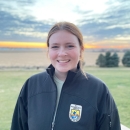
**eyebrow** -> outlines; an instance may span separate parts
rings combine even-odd
[[[66,43],[65,44],[65,45],[74,44],[76,44],[72,42],[68,42]],[[61,43],[51,43],[53,44],[49,44],[53,46],[54,45],[59,45]]]
[[[67,42],[69,43],[65,43],[68,44],[76,44],[72,42]]]
[[[50,45],[58,45],[60,43],[53,43]]]

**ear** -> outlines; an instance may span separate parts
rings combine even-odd
[[[81,46],[80,48],[80,52],[83,52],[84,50],[84,46]]]
[[[84,51],[84,46],[83,47],[82,45],[81,50]]]
[[[83,57],[83,55],[84,47],[81,46],[80,49],[80,61]]]

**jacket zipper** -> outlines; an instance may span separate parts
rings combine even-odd
[[[59,107],[61,103],[62,96],[63,90],[66,80],[65,80],[62,87],[60,95],[58,104],[57,109],[56,111],[56,104],[55,102],[55,107],[56,113],[54,113],[55,111],[53,113],[53,119],[55,120],[52,121],[52,128],[51,126],[52,129],[50,130],[55,130],[54,125],[55,127],[55,123],[57,119],[58,118],[56,118]],[[57,90],[57,87],[54,81],[52,82],[55,84],[56,90]],[[56,102],[57,100],[57,91],[56,92]],[[54,115],[55,115],[55,119],[54,119]]]
[[[112,125],[111,121],[111,117],[112,116],[108,115],[109,119],[109,130],[111,130],[111,125]]]
[[[53,123],[52,121],[52,130],[55,130],[54,125],[55,127],[55,123],[57,120],[56,116],[57,116],[60,104],[61,104],[62,97],[63,89],[65,82],[64,82],[62,87],[59,99],[59,104],[58,102],[57,110],[55,115],[55,119]]]
[[[51,77],[53,82],[56,88],[56,96],[55,105],[52,116],[52,120],[51,123],[52,121],[51,126],[51,130],[53,130],[55,123],[54,124],[55,119],[54,121],[54,116],[56,116],[55,113],[56,108],[57,96],[57,87],[54,81],[53,81],[53,77]]]
[[[55,116],[55,121],[54,120],[52,127],[53,125],[53,129],[51,130],[55,130],[54,125],[55,127],[55,123],[56,121],[57,123],[57,118],[56,117],[59,111],[58,112],[59,108],[59,107],[61,103],[62,97],[62,92],[63,94],[62,90],[64,85],[64,83],[61,90],[60,98],[59,96],[59,102],[57,108],[57,110]]]
[[[53,130],[55,124],[56,123],[52,122],[52,130]]]

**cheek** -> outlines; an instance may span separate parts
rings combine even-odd
[[[79,59],[80,57],[80,51],[78,49],[76,50],[72,52],[71,51],[71,56],[75,59]]]
[[[48,55],[50,59],[50,60],[54,60],[55,59],[57,54],[55,53],[57,52],[51,51],[50,52],[49,50]]]

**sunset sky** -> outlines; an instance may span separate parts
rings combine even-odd
[[[78,26],[82,33],[84,38],[85,48],[130,48],[130,0],[97,0],[99,1],[93,0],[67,0],[63,1],[59,0],[7,0],[9,1],[4,0],[0,0],[0,47],[11,47],[15,48],[16,47],[21,48],[19,47],[26,48],[42,48],[46,47],[46,40],[47,34],[52,25],[60,21],[67,21],[72,22]]]

